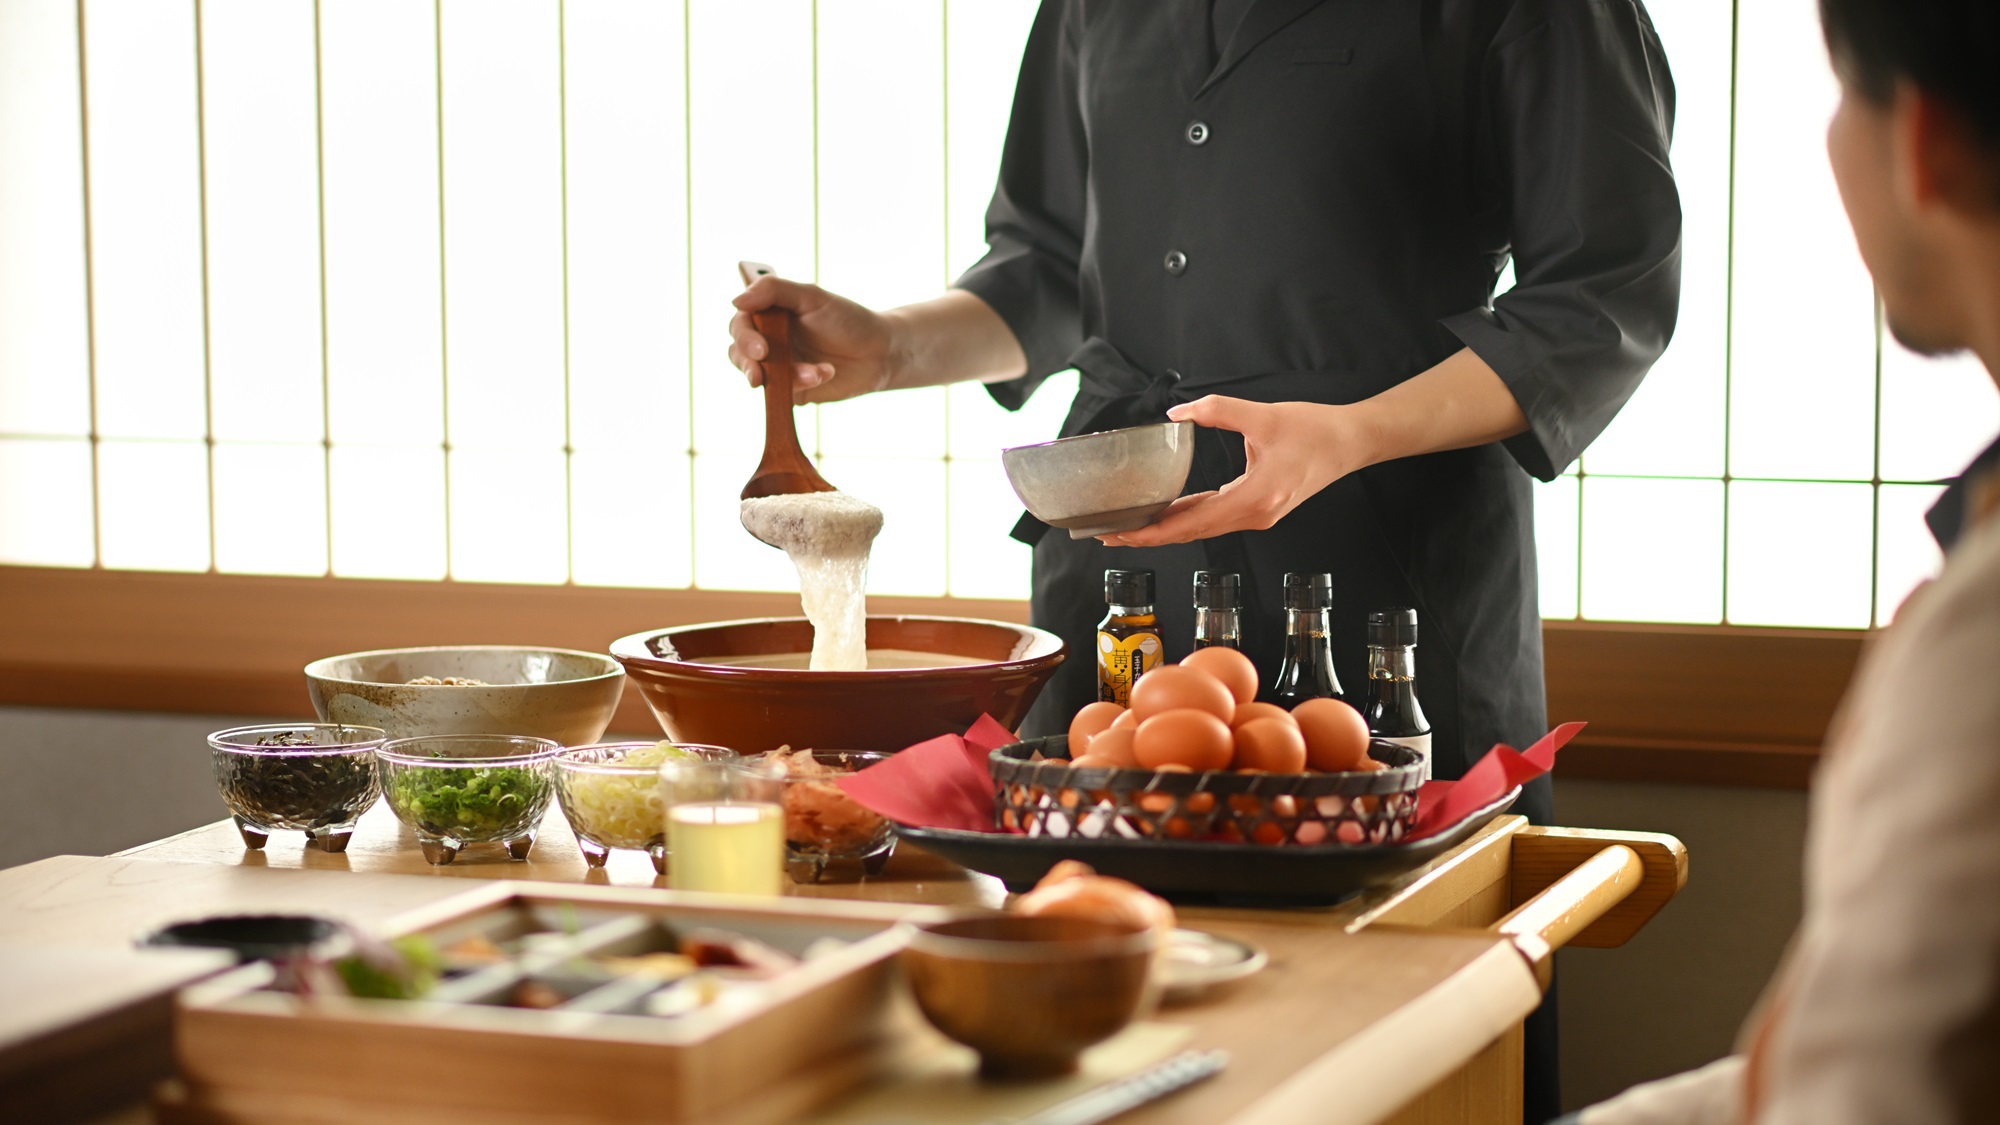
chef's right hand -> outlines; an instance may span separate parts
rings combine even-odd
[[[795,361],[794,401],[799,404],[841,400],[889,388],[892,384],[891,362],[894,352],[892,321],[884,315],[817,286],[764,275],[731,301],[738,310],[729,322],[732,341],[728,354],[732,363],[746,374],[753,388],[762,384],[761,362],[768,353],[768,343],[754,326],[751,314],[773,308],[790,310],[795,317],[790,339]]]

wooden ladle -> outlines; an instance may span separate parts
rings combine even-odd
[[[767,342],[767,354],[761,362],[765,412],[765,444],[759,466],[741,492],[741,499],[800,493],[839,491],[822,477],[799,443],[793,417],[793,389],[796,373],[790,341],[792,314],[785,309],[772,309],[752,314],[753,324]],[[770,266],[743,261],[738,266],[746,285],[774,272]]]

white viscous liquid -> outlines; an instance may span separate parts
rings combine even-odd
[[[850,495],[837,491],[776,495],[741,501],[742,524],[757,538],[785,550],[799,574],[802,606],[814,629],[811,670],[850,671],[866,670],[865,589],[868,552],[884,521],[881,509]]]

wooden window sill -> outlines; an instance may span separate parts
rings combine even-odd
[[[795,594],[529,586],[0,567],[0,704],[249,715],[297,715],[306,709],[300,669],[311,659],[346,651],[423,644],[529,643],[603,651],[614,638],[646,628],[799,612]],[[1581,718],[1592,725],[1563,755],[1560,776],[1621,781],[1803,788],[1816,761],[1820,742],[1860,652],[1865,632],[1549,621],[1544,629],[1551,721]],[[871,611],[888,614],[942,614],[1026,621],[1023,601],[871,596]],[[611,729],[642,732],[655,726],[636,692],[628,692]]]

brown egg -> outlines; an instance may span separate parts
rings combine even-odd
[[[1072,755],[1085,753],[1092,739],[1112,724],[1126,710],[1114,702],[1098,701],[1086,705],[1078,711],[1068,728],[1069,747]]]
[[[1179,662],[1180,667],[1202,672],[1216,679],[1229,689],[1236,703],[1243,704],[1251,702],[1256,696],[1259,680],[1258,672],[1253,662],[1241,652],[1227,647],[1212,646],[1197,650]]]
[[[1274,704],[1258,702],[1238,704],[1230,721],[1231,727],[1239,727],[1255,719],[1262,718],[1277,718],[1297,725],[1291,713]]]
[[[1088,756],[1095,759],[1104,759],[1113,764],[1124,767],[1135,767],[1139,764],[1133,753],[1134,727],[1106,729],[1090,742]]]
[[[1135,730],[1140,719],[1134,712],[1127,710],[1118,716],[1109,729],[1122,729]]]
[[[1070,765],[1075,768],[1114,768],[1121,764],[1112,759],[1096,754],[1086,754],[1070,761]]]
[[[1307,758],[1306,744],[1298,726],[1291,721],[1272,718],[1258,718],[1239,727],[1234,731],[1234,754],[1231,764],[1238,769],[1250,768],[1275,773],[1298,773],[1305,769]]]
[[[1135,800],[1142,810],[1156,813],[1169,811],[1173,806],[1175,798],[1172,794],[1161,792],[1141,793]],[[1175,762],[1155,767],[1156,772],[1163,773],[1171,772],[1186,773],[1193,772],[1186,766]]]
[[[1192,708],[1178,708],[1164,711],[1143,720],[1134,739],[1133,751],[1141,766],[1158,769],[1170,765],[1179,765],[1191,770],[1217,770],[1227,768],[1233,753],[1231,733],[1223,721],[1211,712]]]
[[[1359,764],[1366,756],[1369,734],[1366,723],[1357,710],[1340,700],[1324,698],[1305,701],[1291,711],[1305,739],[1309,765],[1312,769],[1325,772],[1346,772],[1362,768]]]
[[[1142,724],[1154,716],[1174,710],[1191,709],[1209,713],[1225,725],[1233,715],[1236,704],[1230,689],[1211,676],[1185,667],[1168,665],[1146,673],[1133,684],[1130,696],[1131,710]]]

